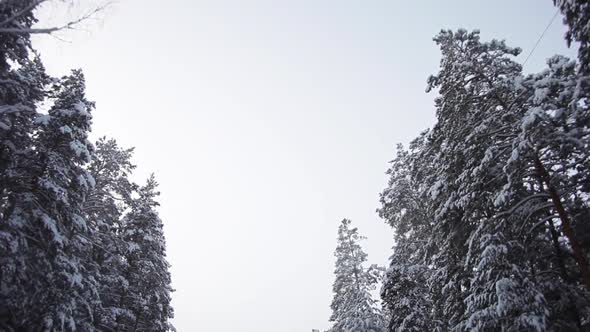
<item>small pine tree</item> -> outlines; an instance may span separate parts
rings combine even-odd
[[[331,332],[383,332],[383,319],[370,292],[374,289],[375,279],[369,271],[362,266],[367,257],[358,242],[364,238],[358,234],[357,228],[350,228],[351,220],[343,219],[338,229],[338,243],[335,253],[336,258],[335,273],[336,278],[333,287],[334,297],[331,305],[332,313],[330,320],[334,323]]]

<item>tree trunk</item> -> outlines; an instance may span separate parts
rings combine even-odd
[[[581,274],[582,279],[586,287],[590,288],[590,272],[588,266],[588,262],[576,237],[568,215],[563,205],[559,194],[556,189],[551,183],[550,175],[536,154],[534,158],[535,167],[540,177],[547,187],[547,190],[554,206],[562,223],[563,231],[569,242]]]
[[[569,279],[565,265],[562,254],[558,239],[558,234],[551,219],[548,220],[548,225],[551,237],[555,252],[557,261],[562,277],[565,282],[569,282]]]

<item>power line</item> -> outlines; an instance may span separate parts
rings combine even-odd
[[[540,43],[540,42],[550,27],[559,13],[560,12],[558,8],[553,16],[538,39],[533,47],[527,56],[522,65],[524,68],[524,66],[527,62]]]

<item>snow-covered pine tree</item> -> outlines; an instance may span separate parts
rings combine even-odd
[[[29,54],[31,50],[30,34],[26,33],[19,34],[4,32],[0,32],[0,72],[5,73],[9,72],[13,67],[11,63],[16,63],[21,65],[29,59]],[[5,0],[0,3],[0,28],[10,28],[19,27],[23,29],[30,29],[37,20],[34,15],[33,9],[38,6],[40,1],[36,0]],[[0,86],[7,85],[11,81],[2,81]]]
[[[509,47],[502,41],[481,42],[478,31],[468,32],[461,29],[457,31],[442,31],[434,39],[441,49],[442,57],[439,73],[429,78],[427,92],[437,88],[440,96],[435,99],[437,122],[430,135],[428,146],[425,150],[427,155],[432,155],[434,171],[427,176],[431,178],[430,197],[434,205],[434,226],[432,230],[432,241],[439,250],[432,255],[431,265],[433,270],[429,283],[435,304],[443,315],[434,319],[448,324],[448,328],[456,328],[465,318],[466,302],[474,269],[464,263],[469,251],[470,238],[479,225],[494,216],[494,188],[500,186],[501,180],[498,175],[502,170],[484,162],[490,159],[489,150],[495,146],[494,134],[510,119],[510,102],[514,97],[512,86],[513,77],[520,75],[521,67],[509,58],[517,55],[521,50]]]
[[[33,147],[33,135],[35,131],[35,120],[37,116],[37,104],[44,100],[49,79],[44,70],[43,66],[38,58],[28,59],[28,40],[0,34],[0,206],[0,329],[19,326],[26,303],[21,300],[35,288],[30,288],[27,284],[28,275],[26,266],[29,231],[26,224],[12,217],[19,200],[30,191],[31,178],[34,172],[36,153]],[[1,10],[6,5],[3,1],[0,5],[0,20],[5,19],[6,9]],[[10,67],[9,62],[16,65]]]
[[[128,266],[125,256],[129,250],[127,244],[122,237],[122,219],[133,193],[139,187],[130,181],[129,176],[136,166],[130,161],[134,150],[120,148],[114,139],[107,139],[103,137],[97,141],[93,159],[88,168],[89,172],[96,181],[84,204],[84,212],[94,236],[92,252],[91,269],[95,279],[99,281],[99,292],[101,305],[95,314],[97,326],[104,330],[113,331],[125,330],[124,326],[119,326],[119,322],[134,317],[132,312],[124,306],[129,282],[125,277]]]
[[[410,149],[406,150],[400,145],[397,150],[396,158],[392,161],[387,173],[390,176],[388,186],[382,193],[380,198],[382,206],[378,211],[380,216],[395,230],[394,236],[395,240],[394,252],[381,289],[381,296],[384,306],[391,317],[388,323],[388,331],[435,331],[441,327],[433,318],[433,306],[427,283],[431,272],[428,263],[433,249],[430,245],[431,232],[433,220],[432,208],[425,190],[426,186],[422,181],[425,174],[432,170],[426,159],[421,159],[428,132],[425,132],[410,144]]]
[[[89,308],[94,303],[93,280],[81,278],[84,272],[81,268],[84,257],[83,239],[77,236],[85,232],[84,221],[80,219],[79,207],[88,189],[85,174],[79,167],[89,159],[87,155],[73,159],[69,144],[85,138],[85,133],[89,128],[89,118],[79,121],[63,114],[69,106],[64,88],[59,91],[59,86],[67,85],[66,80],[54,83],[57,90],[51,93],[47,90],[52,80],[46,75],[39,57],[34,56],[28,32],[16,33],[6,31],[16,27],[27,31],[36,21],[32,11],[41,1],[25,0],[9,0],[0,2],[0,109],[0,329],[7,330],[71,328],[75,325],[84,330],[92,321],[92,314]],[[50,116],[40,116],[36,107],[51,97],[55,103]],[[58,129],[69,125],[75,132],[69,137]],[[64,192],[56,193],[51,186],[64,188]],[[40,119],[45,127],[40,126]]]
[[[126,243],[128,252],[126,253],[127,269],[124,274],[129,283],[124,303],[124,307],[133,313],[133,318],[123,320],[127,325],[125,330],[134,331],[146,330],[157,331],[164,331],[175,330],[169,321],[173,316],[173,310],[170,304],[172,289],[168,263],[166,259],[165,244],[162,222],[155,208],[160,204],[155,200],[159,194],[154,176],[152,174],[144,186],[140,187],[137,192],[138,196],[131,199],[129,203],[130,210],[124,218],[122,227],[122,238]]]
[[[458,330],[477,331],[546,331],[548,326],[548,306],[542,292],[538,286],[530,277],[530,270],[527,265],[528,261],[527,252],[522,240],[517,235],[512,233],[512,226],[521,219],[514,215],[504,220],[497,220],[493,219],[481,224],[479,229],[473,234],[470,250],[473,257],[473,277],[470,281],[466,303],[466,319],[459,325]]]
[[[508,181],[505,187],[498,195],[498,204],[512,213],[520,213],[519,230],[526,234],[530,249],[553,258],[549,260],[530,259],[538,284],[543,287],[546,298],[551,299],[549,303],[551,311],[550,320],[551,329],[564,329],[572,331],[579,329],[588,316],[588,286],[590,282],[590,274],[588,270],[587,253],[590,248],[590,230],[584,219],[590,212],[588,197],[590,179],[588,175],[590,134],[588,127],[590,121],[585,90],[578,87],[585,78],[577,68],[576,63],[562,56],[554,56],[548,60],[548,69],[538,74],[528,76],[520,82],[521,94],[527,97],[521,106],[523,115],[516,124],[512,139],[511,154],[504,168]]]
[[[568,238],[567,222],[560,216],[559,205],[563,206],[584,255],[588,239],[586,225],[579,219],[587,214],[588,171],[588,114],[584,86],[586,79],[576,71],[572,63],[560,57],[549,60],[549,70],[528,78],[522,76],[520,67],[512,58],[520,52],[499,41],[480,42],[478,32],[444,31],[435,38],[443,53],[440,73],[429,79],[429,89],[437,88],[441,96],[437,98],[437,123],[423,141],[423,148],[399,152],[390,170],[390,184],[382,195],[381,216],[396,229],[396,250],[382,293],[385,304],[399,308],[390,325],[392,330],[408,329],[402,323],[409,313],[416,314],[402,305],[412,301],[412,290],[428,294],[422,298],[432,304],[431,312],[420,317],[431,317],[431,329],[480,330],[524,329],[540,331],[581,329],[588,316],[586,290],[581,285],[580,269],[575,269],[576,248]],[[427,276],[428,291],[408,281],[418,280],[413,271]],[[423,242],[424,246],[415,250],[411,246],[413,242]],[[560,200],[551,199],[551,191],[559,193]],[[421,267],[415,256],[424,257]],[[535,151],[541,152],[535,160]]]
[[[553,0],[553,2],[560,10],[564,17],[563,20],[569,27],[566,38],[569,47],[574,42],[578,42],[580,45],[578,52],[578,58],[581,63],[581,70],[584,75],[590,74],[590,2],[587,0]]]
[[[124,317],[151,330],[166,330],[171,316],[168,266],[164,259],[136,260],[138,267],[144,262],[154,270],[154,279],[163,280],[159,286],[152,280],[135,278],[135,291],[145,282],[143,294],[149,294],[145,289],[152,286],[157,291],[143,297],[142,307],[133,307],[121,293],[128,288],[129,253],[137,249],[137,241],[126,243],[123,235],[132,233],[133,223],[129,223],[123,233],[122,216],[124,211],[135,211],[134,217],[142,211],[154,222],[148,231],[161,245],[150,245],[147,236],[139,251],[163,258],[164,244],[158,217],[138,208],[143,198],[151,206],[149,195],[140,193],[139,198],[131,198],[137,186],[128,181],[127,175],[133,168],[129,161],[131,150],[119,149],[113,141],[99,140],[99,154],[94,162],[88,166],[93,149],[87,138],[91,120],[90,112],[95,106],[85,98],[84,77],[79,70],[59,80],[49,77],[31,45],[30,34],[55,32],[62,28],[31,28],[35,22],[34,9],[48,0],[0,0],[0,331],[121,331],[133,330],[133,326],[125,325]],[[50,109],[43,115],[37,109],[43,104]],[[83,17],[64,25],[70,27],[84,20]],[[143,321],[135,320],[139,311],[144,317]],[[157,315],[162,323],[155,322]],[[96,175],[97,184],[91,174]]]
[[[329,321],[334,322],[330,332],[384,332],[383,319],[370,292],[374,289],[376,280],[368,270],[362,266],[367,257],[358,242],[364,238],[358,234],[357,228],[351,228],[351,220],[343,219],[338,229],[338,242],[336,250],[335,279],[333,286],[334,297],[331,304],[332,314]]]
[[[92,158],[93,145],[88,141],[88,134],[91,129],[91,112],[94,108],[94,103],[87,100],[85,96],[85,80],[81,70],[73,70],[70,76],[65,76],[54,85],[52,91],[53,106],[49,109],[48,114],[39,116],[38,121],[39,127],[36,146],[39,157],[40,172],[37,179],[35,196],[39,209],[34,211],[33,217],[41,222],[45,228],[42,240],[50,265],[38,272],[43,273],[48,282],[48,287],[45,291],[46,302],[37,300],[43,307],[43,324],[47,329],[94,330],[94,320],[92,308],[98,306],[97,282],[87,272],[87,262],[90,258],[89,249],[94,237],[83,215],[83,205],[87,195],[94,185],[94,180],[84,167]]]
[[[22,227],[24,244],[19,249],[23,256],[21,268],[27,274],[20,280],[11,280],[24,289],[21,308],[13,313],[15,329],[30,328],[45,330],[93,330],[93,309],[98,303],[96,280],[87,277],[86,262],[89,256],[88,248],[92,241],[92,235],[83,216],[82,207],[86,196],[94,181],[83,166],[90,161],[92,146],[87,139],[91,118],[90,112],[95,105],[85,99],[84,79],[80,71],[75,71],[55,83],[51,92],[53,104],[48,113],[37,117],[38,129],[35,136],[35,148],[23,185],[24,189],[17,194],[7,222]]]
[[[37,115],[37,105],[45,99],[47,87],[50,81],[39,58],[35,57],[31,61],[27,58],[18,60],[19,65],[0,72],[0,187],[4,190],[0,193],[3,197],[0,202],[6,203],[6,196],[16,180],[19,169],[16,165],[19,158],[27,159],[26,155],[31,152],[32,136],[35,129],[34,122]],[[8,60],[15,61],[13,58]]]

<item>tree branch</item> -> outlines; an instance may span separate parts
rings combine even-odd
[[[105,10],[112,2],[110,2],[98,7],[84,15],[63,25],[59,26],[52,27],[46,28],[30,28],[6,27],[4,28],[0,27],[0,33],[15,34],[21,35],[24,34],[51,34],[57,31],[64,30],[70,30],[75,29],[78,24],[91,18],[100,12]],[[38,0],[37,2],[41,3],[48,0]],[[8,20],[13,20],[14,18],[13,16]]]

